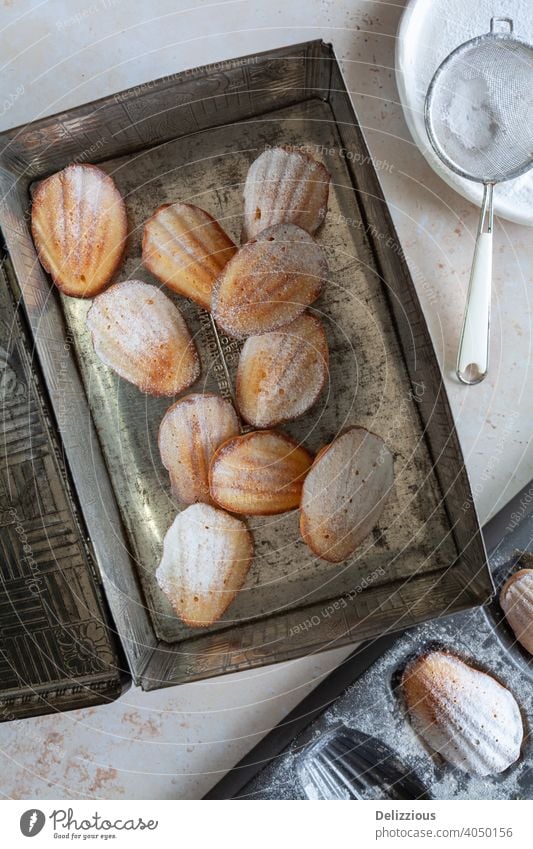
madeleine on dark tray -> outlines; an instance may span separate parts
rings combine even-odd
[[[300,527],[303,539],[316,555],[331,562],[340,562],[348,558],[373,529],[382,513],[394,481],[392,455],[381,437],[361,427],[354,426],[349,428],[318,453],[311,469],[305,480],[302,494]]]
[[[285,512],[296,508],[300,501],[303,480],[312,463],[312,455],[287,435],[273,430],[252,432],[230,439],[221,446],[215,454],[210,469],[210,488],[213,499],[221,506],[233,512],[252,515],[271,515]]]
[[[70,166],[46,179],[38,187],[33,198],[31,218],[32,235],[41,263],[59,289],[66,295],[89,298],[99,293],[111,280],[117,271],[125,249],[127,233],[127,220],[124,202],[112,178],[96,166],[83,164]]]
[[[214,453],[221,444],[231,437],[240,433],[239,422],[232,404],[220,396],[209,393],[188,395],[180,399],[169,408],[160,424],[158,442],[161,459],[170,476],[172,491],[179,501],[190,504],[200,502],[212,503],[209,488],[209,466]]]
[[[135,385],[144,392],[155,395],[172,396],[188,388],[200,376],[200,363],[197,351],[184,319],[177,308],[164,293],[155,287],[137,280],[129,280],[114,285],[95,299],[87,315],[87,324],[91,333],[95,352],[101,360],[121,377]]]
[[[239,412],[247,422],[258,428],[270,427],[295,418],[303,414],[315,403],[328,377],[329,351],[325,332],[320,319],[306,312],[289,324],[276,331],[247,338],[240,355],[237,374],[236,396]]]
[[[226,234],[218,222],[206,211],[195,205],[177,202],[160,206],[145,224],[142,247],[142,259],[144,266],[162,282],[175,292],[191,299],[205,309],[210,310],[214,281],[238,248]]]
[[[511,692],[490,675],[474,668],[453,654],[442,651],[432,651],[418,657],[408,665],[403,674],[401,685],[404,699],[414,728],[430,747],[451,764],[469,773],[484,776],[501,773],[519,758],[524,731],[519,707]]]
[[[260,232],[258,237],[242,246],[225,267],[218,279],[213,290],[212,309],[213,315],[220,328],[229,335],[238,338],[269,332],[293,321],[311,304],[318,298],[329,272],[324,251],[307,232],[292,224],[281,224]]]
[[[178,615],[184,622],[192,627],[204,627],[212,624],[222,616],[243,585],[250,567],[253,554],[253,539],[243,520],[206,504],[194,504],[179,514],[165,535],[162,559],[156,573],[157,581]]]
[[[253,162],[248,171],[244,191],[244,222],[243,235],[246,240],[253,238],[264,229],[279,223],[290,223],[295,224],[313,235],[323,222],[327,211],[330,176],[324,165],[305,152],[287,147],[274,147],[265,151]]]
[[[533,654],[533,569],[522,569],[509,577],[501,590],[499,600],[508,622],[520,643],[529,653]]]

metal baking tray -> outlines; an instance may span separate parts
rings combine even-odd
[[[130,681],[126,665],[112,629],[104,595],[98,580],[81,515],[51,422],[51,412],[42,391],[22,315],[15,304],[0,265],[0,703],[0,721],[105,703],[116,698]]]
[[[88,535],[87,543],[135,682],[149,689],[285,660],[403,628],[434,617],[485,603],[493,592],[485,552],[456,432],[430,338],[376,173],[331,46],[314,41],[168,77],[3,134],[0,173],[4,200],[0,212],[10,284],[28,321],[30,351],[34,347]],[[256,540],[256,557],[244,588],[221,622],[204,631],[189,629],[176,618],[154,579],[164,535],[177,510],[157,450],[157,429],[169,401],[146,396],[111,373],[95,358],[84,324],[89,303],[59,295],[38,262],[28,229],[32,190],[39,180],[73,162],[95,162],[112,175],[126,200],[131,236],[118,279],[135,278],[157,283],[140,264],[141,225],[159,204],[180,199],[206,207],[237,240],[242,220],[242,187],[249,164],[269,145],[300,145],[324,161],[333,178],[328,216],[318,238],[327,251],[331,274],[324,294],[314,307],[325,323],[331,354],[331,381],[316,407],[286,430],[316,450],[351,422],[364,425],[383,435],[395,457],[395,489],[378,528],[349,562],[333,568],[311,555],[299,537],[296,513],[250,521]],[[208,314],[176,295],[200,350],[203,374],[196,387],[231,397],[239,343],[218,333]]]
[[[401,635],[390,635],[362,644],[309,694],[206,794],[205,799],[255,798],[266,799],[304,798],[304,790],[297,775],[301,751],[309,741],[319,738],[341,720],[388,742],[434,797],[450,799],[485,798],[533,799],[533,739],[531,732],[533,719],[532,676],[532,659],[510,634],[495,598],[489,606],[420,626]],[[395,694],[395,686],[408,658],[436,644],[445,646],[494,676],[511,689],[520,706],[525,726],[525,737],[520,760],[501,775],[479,779],[446,765],[439,756],[433,758],[410,726],[400,699]],[[490,569],[499,585],[498,575],[505,576],[531,562],[533,543],[533,483],[529,485],[482,528],[489,557]]]
[[[431,798],[453,800],[480,799],[510,799],[521,800],[533,798],[533,740],[530,729],[533,718],[533,697],[530,684],[503,651],[482,610],[477,609],[427,623],[405,632],[369,666],[366,648],[348,660],[347,670],[355,671],[354,678],[341,693],[334,694],[340,677],[337,669],[279,726],[262,741],[206,795],[206,799],[306,799],[298,773],[302,749],[342,723],[381,741],[401,759],[407,774],[415,776]],[[452,767],[428,749],[410,724],[398,687],[398,681],[407,662],[414,656],[437,647],[449,648],[476,668],[493,675],[513,693],[521,711],[524,727],[524,738],[519,759],[501,774],[481,778]],[[370,789],[362,794],[365,799],[387,798],[384,787],[383,797]]]

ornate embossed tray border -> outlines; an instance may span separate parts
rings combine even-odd
[[[85,541],[86,533],[50,418],[50,413],[29,345],[23,317],[17,309],[0,263],[0,525],[0,721],[106,703],[115,699],[129,682],[127,668],[114,634],[91,551]]]
[[[493,592],[484,547],[446,393],[417,296],[401,252],[383,194],[332,49],[318,40],[175,75],[10,131],[0,136],[1,227],[7,251],[6,265],[14,295],[21,300],[30,330],[29,349],[35,346],[46,391],[56,418],[52,426],[60,437],[89,536],[88,551],[97,567],[109,608],[134,681],[150,689],[275,662],[350,643],[486,602]],[[87,446],[98,444],[75,357],[70,353],[60,306],[37,260],[27,224],[31,183],[73,162],[101,162],[209,128],[229,125],[317,97],[330,104],[344,148],[359,153],[346,161],[354,190],[354,210],[363,222],[379,274],[386,283],[391,313],[410,379],[425,386],[418,408],[459,556],[447,569],[416,576],[396,587],[392,583],[369,588],[329,617],[320,616],[321,604],[171,645],[156,639],[143,595],[130,561],[120,515],[102,454],[94,450],[87,463]],[[304,615],[311,620],[315,615],[320,623],[308,631],[297,627]]]

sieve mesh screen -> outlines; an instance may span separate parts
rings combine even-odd
[[[527,170],[533,162],[533,48],[513,38],[487,34],[463,45],[446,58],[435,74],[426,99],[426,125],[435,150],[448,167],[465,177],[481,182],[498,182],[510,179]]]

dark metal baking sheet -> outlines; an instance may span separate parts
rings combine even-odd
[[[0,265],[0,699],[0,721],[109,702],[119,696],[128,680],[120,644],[116,639],[95,567],[85,544],[82,527],[58,444],[51,438],[50,413],[38,387],[31,351],[27,346],[23,320],[11,295],[4,273]]]
[[[135,681],[149,689],[265,664],[364,639],[486,601],[492,593],[483,544],[450,409],[423,315],[369,154],[331,47],[320,42],[310,42],[159,80],[3,134],[0,176],[5,201],[0,208],[1,226],[90,538],[90,543]],[[74,160],[96,162],[111,171],[124,192],[132,229],[131,245],[120,275],[151,279],[138,265],[141,220],[164,200],[190,199],[210,208],[236,236],[239,229],[239,195],[249,162],[267,145],[287,141],[310,146],[334,174],[331,213],[320,238],[328,249],[333,275],[318,308],[327,320],[333,356],[332,392],[315,409],[318,427],[311,416],[294,426],[295,434],[307,433],[312,448],[329,439],[347,422],[378,425],[396,456],[397,486],[382,525],[352,562],[336,570],[312,561],[298,537],[294,514],[270,523],[258,520],[259,555],[242,594],[224,622],[197,635],[177,622],[153,581],[164,532],[174,512],[165,475],[153,445],[164,405],[119,381],[94,361],[83,330],[84,304],[59,297],[38,263],[27,227],[31,185]],[[232,340],[216,339],[208,317],[181,301],[202,348],[205,384],[227,392],[216,375],[234,368],[237,346]],[[280,552],[272,549],[281,529],[286,543]]]
[[[409,773],[413,773],[431,798],[453,800],[476,799],[533,799],[533,742],[530,731],[533,715],[533,694],[530,683],[508,659],[481,610],[475,609],[467,612],[427,623],[406,632],[330,706],[298,735],[284,751],[270,762],[238,792],[237,798],[260,799],[304,799],[305,795],[297,773],[298,758],[303,747],[341,723],[377,738],[397,754]],[[435,646],[444,646],[454,651],[477,668],[490,672],[513,693],[521,709],[525,733],[520,758],[501,774],[483,777],[468,774],[450,766],[439,756],[432,755],[413,729],[406,716],[397,688],[398,678],[408,659]],[[375,791],[368,788],[362,798],[376,798]],[[217,798],[216,791],[209,798]]]

